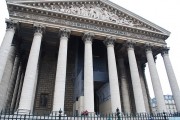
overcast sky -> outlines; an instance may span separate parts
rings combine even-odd
[[[175,73],[178,83],[179,87],[180,85],[180,57],[180,29],[180,1],[178,0],[110,0],[113,2],[130,11],[135,13],[148,20],[171,32],[171,33],[170,37],[166,40],[167,44],[170,48],[169,54]],[[156,62],[156,64],[161,82],[164,94],[171,94],[171,92],[164,65],[161,55],[158,55]],[[0,16],[0,45],[2,41],[4,36],[6,24],[5,26],[5,18],[8,18],[8,13],[5,0],[0,0],[1,9]],[[150,96],[154,98],[154,94],[153,92],[149,73],[148,69],[148,65],[147,64],[146,71],[146,75],[150,92]]]

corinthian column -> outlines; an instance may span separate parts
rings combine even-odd
[[[123,58],[119,58],[118,60],[120,71],[121,79],[120,77],[121,81],[122,86],[121,84],[122,96],[123,104],[124,108],[124,112],[127,113],[131,113],[130,102],[129,97],[128,82],[127,83],[126,69],[124,63],[124,59]]]
[[[23,114],[26,114],[28,113],[33,110],[31,109],[34,102],[33,95],[34,97],[34,91],[36,88],[37,79],[36,78],[36,72],[37,70],[39,57],[41,44],[43,29],[42,31],[43,27],[39,25],[34,27],[36,27],[36,29],[34,35],[34,37],[32,43],[30,52],[28,61],[24,78],[24,82],[23,84],[22,91],[20,99],[18,111]]]
[[[130,70],[131,77],[133,89],[135,101],[136,108],[136,112],[139,113],[146,112],[144,99],[143,98],[143,94],[140,80],[139,73],[136,60],[134,51],[134,47],[132,42],[127,42],[127,47],[128,55]]]
[[[0,83],[0,110],[1,110],[6,107],[7,104],[6,103],[8,99],[8,95],[9,93],[8,89],[11,84],[12,84],[11,79],[10,79],[13,68],[14,61],[16,48],[15,49],[15,45],[12,45],[8,54],[8,57],[4,71],[2,79]]]
[[[64,107],[65,93],[66,76],[67,57],[68,40],[68,38],[70,35],[70,30],[66,29],[61,29],[60,32],[61,36],[60,38],[60,42],[58,58],[56,74],[55,84],[54,97],[53,106],[53,110],[54,112],[58,112],[61,108],[62,111],[64,111]]]
[[[165,103],[163,93],[162,88],[158,74],[155,63],[152,52],[151,48],[148,44],[146,47],[146,55],[148,63],[150,74],[152,83],[155,96],[155,97],[157,101],[157,106],[158,112],[167,112]]]
[[[176,78],[175,73],[174,75],[174,71],[172,67],[171,62],[169,58],[168,52],[169,50],[169,48],[165,47],[167,48],[164,48],[162,52],[162,56],[164,61],[164,63],[166,70],[169,81],[173,96],[176,106],[177,112],[180,112],[180,92]]]
[[[109,75],[110,92],[111,96],[111,106],[112,110],[111,111],[112,113],[116,112],[116,110],[118,107],[121,112],[121,103],[120,98],[119,85],[117,71],[116,61],[115,57],[114,46],[115,38],[114,38],[110,36],[110,37],[108,36],[104,42],[106,44],[107,48],[108,65]]]
[[[1,82],[5,68],[8,57],[9,51],[10,53],[11,46],[15,32],[15,22],[14,22],[11,20],[6,20],[7,26],[5,35],[0,48],[0,84]]]
[[[19,86],[22,72],[22,63],[20,62],[18,70],[17,75],[15,82],[15,84],[12,97],[11,103],[11,107],[10,108],[14,110],[17,99],[18,89],[20,86]]]
[[[90,112],[94,112],[94,89],[93,70],[93,66],[92,49],[92,40],[94,35],[91,33],[85,33],[83,37],[84,42],[85,44],[84,61],[84,110],[86,110]]]

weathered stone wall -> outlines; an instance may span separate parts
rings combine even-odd
[[[76,45],[78,45],[74,43],[77,42],[78,42],[77,39],[76,38],[72,38],[72,40],[69,41],[68,46],[67,64],[66,82],[65,93],[65,102],[64,111],[72,112],[73,110],[73,102],[74,86],[73,82],[75,78],[74,76],[75,72],[75,54],[76,56],[75,52],[77,47]],[[77,40],[73,40],[75,39],[76,39]]]
[[[56,52],[58,48],[51,48],[51,47],[47,45],[47,46],[43,48],[41,55],[39,72],[37,88],[36,91],[35,104],[34,108],[35,112],[43,113],[44,112],[48,112],[52,111],[52,107],[53,103],[55,81],[57,62],[57,52]],[[73,82],[74,74],[75,58],[75,54],[74,52],[76,47],[73,44],[75,43],[69,40],[67,62],[67,73],[66,77],[65,96],[65,103],[64,110],[67,111],[73,111]],[[41,98],[42,94],[47,95],[47,106],[45,106],[45,107],[41,105],[42,100]]]
[[[44,54],[42,51],[42,56],[40,60],[40,65],[38,78],[38,82],[36,91],[35,104],[34,108],[35,112],[44,112],[51,111],[52,109],[53,100],[54,86],[56,71],[56,67],[57,61],[55,55],[56,54],[45,52]],[[42,94],[46,94],[48,97],[46,103],[47,101],[47,106],[44,107],[40,105],[40,99],[42,98],[40,98]]]

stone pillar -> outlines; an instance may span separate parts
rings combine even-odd
[[[111,109],[112,107],[111,112],[114,113],[115,113],[117,108],[119,108],[120,112],[121,110],[121,103],[120,98],[119,85],[117,71],[116,61],[115,57],[114,46],[115,38],[114,38],[110,36],[108,36],[104,42],[106,44],[107,48],[108,65],[109,75],[110,92],[111,96]]]
[[[170,86],[172,91],[173,96],[176,106],[177,112],[180,112],[180,92],[176,78],[174,71],[172,67],[170,59],[168,54],[169,48],[165,47],[167,48],[164,48],[162,52],[162,56],[164,61],[164,63],[166,70],[169,81]]]
[[[20,100],[19,107],[18,109],[20,113],[25,114],[26,114],[33,110],[31,110],[34,100],[33,98],[34,94],[34,89],[36,89],[35,83],[37,82],[36,75],[36,73],[38,65],[39,56],[41,44],[43,29],[43,27],[39,25],[36,26],[36,29],[34,35],[30,52],[28,61],[24,78],[24,81],[21,95]]]
[[[12,73],[10,79],[10,83],[12,84],[9,85],[8,92],[8,96],[7,94],[8,99],[6,103],[7,107],[7,108],[11,108],[11,103],[12,99],[15,86],[17,76],[18,72],[19,62],[19,55],[16,55],[13,67]]]
[[[142,89],[144,101],[145,105],[146,113],[150,113],[150,107],[151,107],[149,103],[150,103],[149,100],[150,102],[149,92],[147,86],[146,80],[144,75],[145,63],[143,59],[139,58],[139,60],[137,62],[138,68],[140,79]]]
[[[12,98],[11,103],[11,107],[14,111],[16,101],[17,99],[18,90],[20,82],[22,70],[22,63],[20,63],[18,70],[17,76],[15,84]]]
[[[120,77],[121,83],[122,98],[123,102],[124,110],[125,113],[131,113],[130,103],[129,96],[128,83],[126,73],[126,69],[124,63],[124,59],[123,58],[119,58],[118,60],[120,72],[121,78]]]
[[[78,112],[80,116],[81,114],[84,109],[84,96],[80,96],[78,102],[79,103],[78,110],[80,112]]]
[[[57,112],[61,109],[64,113],[64,108],[65,92],[66,76],[67,59],[68,40],[68,38],[70,35],[70,30],[68,29],[61,29],[60,32],[61,36],[60,39],[60,43],[58,57],[57,68],[56,73],[55,86],[54,95],[53,108],[53,112]]]
[[[165,103],[163,93],[162,88],[158,74],[155,63],[151,48],[148,44],[146,47],[146,55],[148,63],[150,74],[152,83],[155,96],[157,103],[157,108],[158,112],[167,112]]]
[[[128,57],[130,69],[130,71],[132,83],[134,95],[136,108],[136,112],[139,113],[146,112],[144,98],[143,100],[143,95],[140,79],[138,69],[136,60],[134,51],[134,47],[132,42],[127,42],[126,46],[127,44]]]
[[[20,98],[22,91],[23,84],[24,78],[24,72],[22,72],[21,75],[19,83],[17,95],[16,99],[15,106],[14,110],[17,110],[19,106]],[[20,113],[21,114],[22,114],[21,110]],[[32,106],[31,105],[31,107],[32,107]]]
[[[8,93],[9,95],[8,89],[9,87],[12,83],[10,79],[13,68],[14,61],[15,57],[16,47],[15,45],[12,45],[8,54],[8,58],[7,59],[6,64],[3,75],[2,79],[0,83],[0,109],[1,111],[3,107],[4,110],[6,108],[7,110],[6,106],[6,104],[8,97]]]
[[[2,80],[2,79],[6,64],[8,57],[9,51],[10,53],[11,46],[15,32],[15,24],[14,22],[10,20],[6,20],[7,25],[6,32],[4,38],[0,47],[0,84]]]
[[[85,43],[84,60],[84,110],[87,110],[89,112],[94,112],[94,88],[93,71],[93,65],[92,48],[92,41],[94,34],[90,33],[85,33],[83,37],[84,43]]]
[[[35,77],[36,81],[34,86],[37,86],[38,79],[39,67],[39,63],[37,68],[36,75],[36,79]],[[36,94],[36,89],[34,89],[33,94],[33,98],[32,98],[34,101]],[[31,108],[31,110],[33,110],[35,102],[33,102]],[[33,113],[33,111],[30,112]]]

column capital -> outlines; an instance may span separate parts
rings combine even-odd
[[[82,39],[85,43],[88,42],[92,43],[94,37],[94,33],[86,32],[85,34],[84,32]]]
[[[41,34],[42,35],[45,30],[45,26],[40,24],[34,24],[33,26],[35,30],[34,36],[36,34]]]
[[[108,46],[114,46],[114,44],[116,40],[116,38],[112,36],[106,36],[106,40],[104,42],[105,45]]]
[[[152,49],[153,45],[149,43],[147,43],[143,46],[145,46],[146,53],[148,51],[152,51]]]
[[[161,54],[162,56],[167,55],[168,55],[168,53],[170,49],[170,48],[166,46],[162,48]]]
[[[59,32],[60,36],[60,37],[64,37],[69,38],[71,31],[70,29],[64,28],[60,28]]]
[[[130,48],[134,49],[135,42],[130,40],[127,40],[125,44],[125,46],[129,49]]]
[[[6,19],[5,21],[7,25],[6,30],[15,30],[18,23],[19,22],[11,19]]]

